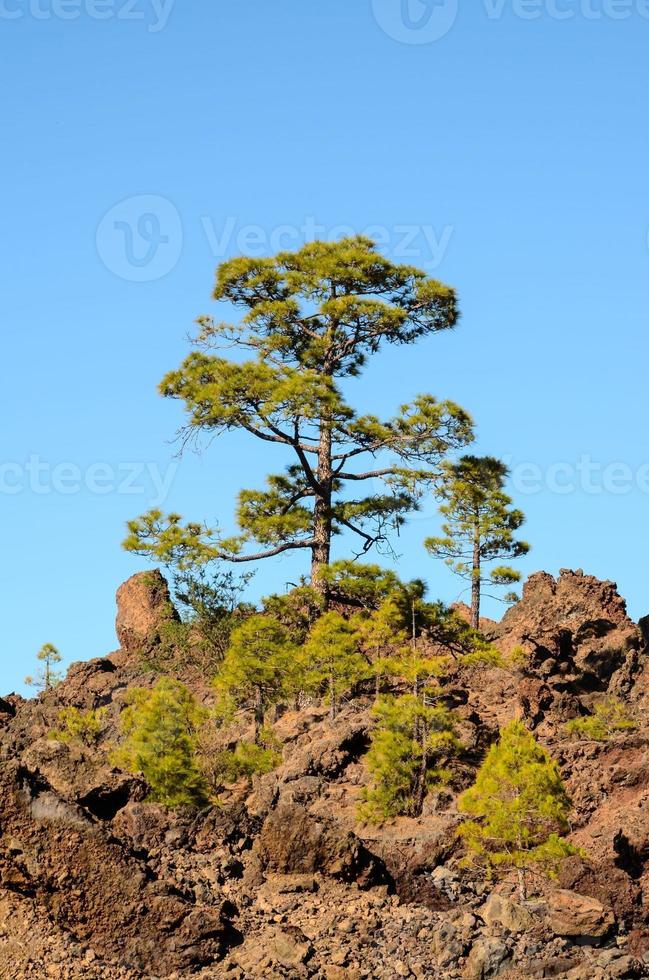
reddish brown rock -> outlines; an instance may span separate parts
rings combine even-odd
[[[548,903],[548,919],[551,930],[560,936],[578,938],[585,941],[602,939],[614,927],[615,919],[612,910],[604,905],[596,899],[565,889],[557,889],[551,893]]]
[[[168,584],[158,569],[136,574],[121,585],[117,592],[117,607],[116,630],[121,647],[128,652],[137,652],[152,645],[159,637],[160,627],[169,622],[178,621],[178,615],[171,602]]]
[[[314,817],[302,807],[292,804],[281,804],[266,819],[259,838],[259,853],[263,866],[285,874],[305,874],[317,872],[348,881],[357,881],[363,884],[377,884],[386,881],[386,875],[381,863],[370,854],[354,834],[344,832],[331,821]]]
[[[640,910],[640,889],[637,883],[611,859],[598,862],[574,856],[564,863],[558,881],[562,888],[596,899],[604,906],[611,909],[617,921],[630,925]]]
[[[642,635],[638,627],[628,617],[625,603],[613,582],[600,580],[582,572],[563,569],[556,581],[551,575],[542,572],[532,575],[525,584],[522,600],[509,610],[493,634],[495,642],[507,654],[519,646],[531,655],[533,668],[538,677],[552,680],[555,684],[601,685],[630,660],[643,645]]]
[[[35,901],[62,929],[91,945],[108,962],[165,976],[176,970],[217,961],[234,941],[230,924],[218,907],[203,908],[176,893],[162,881],[152,881],[146,865],[109,833],[88,811],[55,792],[42,775],[16,763],[4,767],[0,781],[0,806],[2,814],[2,846],[0,850],[0,881],[5,888]]]

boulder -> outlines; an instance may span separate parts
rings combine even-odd
[[[631,870],[635,873],[635,862],[638,861],[640,869],[647,855],[643,852],[640,856],[632,847],[625,836],[620,832],[614,837],[613,844],[619,849],[617,859],[621,866],[615,866],[612,854],[600,862],[589,859],[584,859],[575,855],[564,862],[559,875],[558,883],[561,888],[594,898],[607,908],[611,909],[617,921],[629,926],[638,912],[641,896],[641,888],[622,868],[622,857],[631,862]],[[588,841],[585,848],[595,851],[594,843]],[[606,838],[603,834],[599,841],[606,842]]]
[[[464,955],[466,944],[460,931],[454,923],[447,919],[442,920],[434,932],[432,942],[436,957],[437,964],[443,969],[456,965],[460,958]]]
[[[280,804],[265,821],[258,842],[259,854],[264,867],[285,874],[312,874],[317,872],[347,881],[354,881],[366,885],[384,883],[387,877],[381,862],[370,853],[353,833],[345,831],[334,823],[313,816],[305,809],[295,804]]]
[[[615,924],[615,917],[612,910],[594,898],[565,889],[557,889],[550,894],[548,902],[548,924],[556,935],[595,944],[609,933]]]
[[[532,928],[534,924],[533,918],[529,911],[522,905],[494,892],[489,897],[478,913],[485,923],[490,926],[501,926],[513,933],[521,933]]]
[[[131,801],[142,800],[148,792],[146,784],[140,777],[124,772],[109,765],[103,753],[73,742],[65,743],[49,738],[37,739],[23,754],[22,761],[27,768],[43,777],[55,792],[72,800],[101,819],[111,819]]]
[[[134,575],[121,585],[117,592],[117,607],[116,632],[121,648],[128,652],[136,652],[149,647],[159,639],[160,627],[166,623],[179,621],[179,617],[171,601],[168,583],[159,570],[156,569]]]
[[[506,966],[511,954],[510,950],[503,941],[495,938],[483,938],[474,943],[465,965],[464,976],[467,980],[486,980],[486,978],[493,977],[500,973]]]
[[[291,971],[290,976],[306,976],[306,971],[302,971],[303,964],[309,959],[313,951],[309,942],[299,929],[273,926],[265,929],[258,935],[244,943],[236,952],[233,958],[234,962],[246,972],[246,976],[261,976],[270,968],[279,966]]]

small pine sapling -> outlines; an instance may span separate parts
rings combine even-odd
[[[568,817],[572,808],[557,764],[520,721],[512,721],[501,730],[498,742],[492,745],[478,772],[474,785],[460,796],[458,808],[470,818],[461,824],[458,831],[469,852],[464,863],[484,866],[490,874],[514,869],[518,872],[520,897],[526,899],[528,872],[536,870],[553,878],[565,857],[581,852],[560,835],[569,830]]]
[[[168,677],[161,677],[152,690],[134,688],[128,693],[127,706],[121,716],[120,723],[124,741],[111,755],[111,760],[115,765],[134,773],[141,772],[151,788],[150,800],[171,807],[186,805],[203,806],[208,800],[207,786],[197,764],[197,742],[199,729],[205,720],[206,712],[183,684]]]
[[[371,746],[365,759],[370,776],[370,786],[363,791],[363,801],[359,807],[359,818],[370,823],[380,823],[399,815],[420,816],[427,793],[446,784],[451,776],[446,764],[458,752],[460,745],[455,729],[455,720],[452,712],[442,705],[431,707],[423,704],[421,699],[413,695],[380,698],[373,710],[376,720]]]
[[[337,612],[327,612],[319,619],[313,628],[304,648],[305,674],[305,689],[316,692],[325,687],[330,708],[330,715],[333,720],[336,716],[341,695],[371,674],[369,667],[359,648],[355,631],[353,625]]]
[[[48,691],[54,688],[62,679],[62,673],[55,668],[61,662],[62,658],[56,647],[50,643],[46,643],[37,654],[37,660],[40,666],[35,675],[30,675],[25,678],[25,684],[33,687],[40,691]]]

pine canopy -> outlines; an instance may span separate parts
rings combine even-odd
[[[242,489],[236,510],[240,534],[225,540],[218,527],[183,522],[181,516],[155,510],[130,523],[126,549],[185,566],[220,558],[238,562],[273,556],[294,549],[311,550],[313,583],[318,585],[321,571],[329,562],[332,535],[349,531],[358,541],[357,555],[387,544],[390,530],[398,529],[448,452],[469,442],[473,426],[467,413],[453,403],[422,393],[403,405],[392,419],[357,413],[344,394],[340,382],[359,375],[369,358],[386,345],[401,345],[454,326],[459,318],[454,290],[408,265],[394,264],[379,254],[372,240],[359,236],[335,242],[312,242],[296,252],[283,252],[271,258],[236,258],[220,265],[213,297],[242,311],[237,324],[201,316],[195,350],[160,383],[161,394],[182,401],[189,419],[183,438],[214,437],[229,431],[244,431],[260,441],[282,447],[289,456],[284,472],[269,475],[264,489]],[[381,481],[369,493],[364,488],[368,481]]]

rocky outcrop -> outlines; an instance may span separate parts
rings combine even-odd
[[[259,839],[259,852],[263,867],[286,874],[307,874],[317,872],[345,881],[354,881],[363,886],[386,884],[389,879],[380,861],[373,857],[354,834],[344,831],[331,820],[315,817],[304,808],[294,804],[282,804],[272,811],[264,823]]]
[[[3,888],[32,900],[65,931],[90,944],[105,959],[133,969],[146,969],[163,974],[219,958],[232,942],[231,924],[218,906],[201,908],[150,876],[146,865],[124,846],[88,810],[55,791],[42,774],[16,763],[5,766],[0,777],[0,807],[2,814],[2,850],[0,854],[0,878]]]
[[[29,702],[13,695],[0,702],[0,977],[10,980],[135,980],[300,977],[322,980],[386,980],[399,977],[463,980],[502,976],[506,980],[547,977],[600,979],[649,976],[649,727],[641,710],[647,701],[645,638],[629,618],[614,585],[577,572],[563,572],[557,580],[540,572],[527,582],[523,598],[499,623],[482,624],[506,659],[517,646],[525,653],[502,666],[456,667],[446,682],[446,698],[455,711],[465,751],[454,764],[450,786],[428,797],[421,818],[400,818],[377,828],[359,824],[356,808],[367,778],[364,762],[373,724],[371,693],[355,695],[332,723],[321,704],[278,712],[272,728],[283,750],[283,763],[273,772],[222,794],[218,806],[170,811],[148,801],[145,781],[111,766],[106,747],[119,738],[119,717],[129,687],[155,683],[151,657],[167,624],[178,621],[160,573],[133,576],[119,591],[117,628],[122,650],[71,668],[63,685]],[[519,901],[514,881],[505,880],[496,889],[476,871],[460,866],[456,796],[469,782],[498,728],[515,714],[521,715],[558,760],[575,805],[572,839],[587,855],[568,860],[557,883],[546,885],[532,903]],[[601,744],[570,741],[564,733],[564,720],[586,712],[605,690],[625,699],[640,718],[639,729]],[[61,707],[105,708],[103,742],[97,747],[52,740]],[[207,682],[172,659],[169,664],[207,705],[214,696]]]
[[[628,617],[625,603],[613,582],[599,580],[582,572],[563,569],[558,579],[542,572],[532,575],[526,582],[521,600],[506,613],[501,623],[492,630],[493,639],[506,654],[519,647],[530,655],[530,669],[537,680],[544,681],[557,693],[575,694],[607,689],[615,674],[615,688],[620,691],[628,688],[637,664],[637,654],[644,644],[640,629]]]
[[[178,616],[171,602],[168,584],[158,569],[133,575],[117,591],[117,607],[116,632],[121,648],[130,653],[146,650],[159,639],[160,627],[169,622],[178,621]]]

